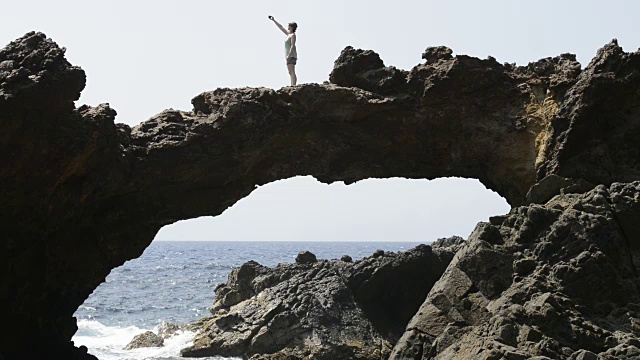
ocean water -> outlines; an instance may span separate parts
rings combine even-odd
[[[185,332],[165,340],[165,347],[122,350],[134,336],[148,330],[156,331],[162,323],[184,323],[194,321],[209,314],[208,308],[213,304],[215,287],[226,280],[232,268],[250,260],[254,260],[265,266],[294,262],[298,251],[310,250],[320,259],[335,259],[348,254],[355,260],[371,255],[377,249],[388,251],[404,251],[414,247],[420,243],[394,242],[192,242],[186,241],[158,242],[151,243],[140,258],[129,261],[112,272],[75,313],[79,328],[73,339],[76,346],[84,345],[89,348],[89,352],[102,360],[161,360],[181,359],[179,355],[180,350],[190,345],[194,334]],[[217,357],[208,359],[222,360],[227,358]]]

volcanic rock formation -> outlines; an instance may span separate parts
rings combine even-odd
[[[183,350],[181,355],[189,357],[216,356],[231,356],[261,359],[303,358],[324,359],[379,359],[388,357],[394,344],[401,336],[408,322],[425,298],[431,287],[440,277],[463,242],[459,237],[446,246],[432,246],[422,245],[403,253],[390,253],[376,257],[372,256],[353,263],[338,260],[278,265],[274,268],[268,268],[251,261],[232,271],[226,284],[221,284],[216,290],[216,301],[211,310],[213,316],[202,319],[195,324],[199,329],[192,347]]]
[[[557,195],[545,205],[533,204],[513,209],[507,217],[478,225],[463,249],[459,251],[441,279],[436,283],[418,312],[409,323],[407,330],[395,347],[391,359],[529,359],[535,356],[539,359],[640,359],[639,319],[640,315],[640,282],[638,278],[640,263],[640,181],[628,184],[616,183],[608,187],[601,185],[584,194]]]
[[[0,303],[4,325],[12,332],[0,339],[0,354],[7,359],[44,357],[93,358],[69,341],[77,329],[73,313],[114,268],[142,254],[162,226],[184,219],[220,213],[260,185],[298,175],[312,175],[322,182],[343,181],[349,183],[371,177],[433,178],[448,176],[475,178],[505,197],[513,207],[546,200],[557,194],[579,193],[597,185],[640,180],[640,52],[626,53],[613,41],[600,50],[584,71],[570,54],[546,59],[521,67],[460,55],[443,48],[428,48],[423,57],[428,61],[407,71],[386,67],[375,52],[346,48],[340,55],[330,76],[331,83],[302,85],[275,90],[263,88],[221,89],[195,96],[192,111],[167,110],[134,127],[114,123],[116,112],[104,103],[95,107],[74,105],[85,83],[85,72],[67,62],[63,50],[41,33],[29,33],[0,50],[0,171],[4,270]],[[553,351],[564,356],[580,342],[558,339]],[[553,283],[549,291],[561,307],[566,288]],[[472,247],[458,255],[458,263],[473,264],[475,251]],[[418,344],[407,336],[395,354],[399,356]],[[541,263],[563,260],[546,254],[533,258],[537,270]],[[600,196],[606,199],[631,185],[615,185]],[[615,342],[607,341],[584,349],[600,352]],[[419,338],[425,349],[434,349],[431,335]],[[636,247],[634,230],[625,234],[630,250]],[[504,248],[493,251],[505,255],[511,241],[501,233]],[[602,235],[594,229],[581,228],[585,237]],[[549,236],[550,250],[565,251]],[[628,221],[639,220],[636,213],[627,213]],[[473,342],[484,343],[484,335],[475,335]],[[585,249],[594,258],[599,247]],[[511,253],[504,263],[521,259]],[[614,298],[617,302],[635,299],[631,296]],[[410,324],[410,330],[420,329],[418,320]],[[509,290],[504,278],[497,289]],[[634,282],[627,271],[619,278]],[[492,292],[488,302],[503,296]],[[613,253],[599,249],[607,259]],[[604,309],[586,309],[602,315]],[[513,322],[519,329],[527,322]],[[520,217],[526,223],[532,214]],[[635,263],[626,270],[635,273]]]

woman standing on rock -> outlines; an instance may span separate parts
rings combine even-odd
[[[279,23],[275,20],[273,16],[268,16],[276,25],[287,37],[285,41],[285,48],[286,62],[291,81],[291,86],[296,85],[297,81],[297,77],[295,71],[295,66],[297,62],[296,35],[295,33],[298,27],[296,23],[292,22],[288,24],[288,29],[286,29]]]

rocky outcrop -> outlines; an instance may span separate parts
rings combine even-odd
[[[0,338],[0,354],[6,358],[89,358],[85,349],[75,348],[70,340],[77,328],[72,314],[115,267],[141,255],[161,227],[179,220],[209,215],[214,217],[264,183],[299,175],[312,175],[322,182],[343,181],[347,183],[373,177],[433,178],[451,176],[475,178],[507,199],[512,206],[526,205],[530,187],[551,175],[595,185],[638,180],[640,173],[638,159],[640,52],[626,53],[614,42],[605,46],[583,71],[571,54],[545,59],[523,67],[460,55],[454,56],[445,48],[427,49],[424,56],[428,61],[406,71],[386,66],[375,52],[347,48],[341,53],[330,77],[333,83],[300,85],[276,90],[261,88],[221,89],[195,96],[192,111],[166,110],[134,127],[114,123],[116,112],[107,105],[74,107],[86,80],[83,70],[68,63],[61,48],[42,33],[29,33],[0,50],[0,177],[5,275],[1,277],[0,309],[10,335]],[[528,201],[543,201],[553,189],[568,187],[554,180]]]
[[[435,47],[428,47],[422,55],[422,58],[428,62],[426,63],[432,63],[437,61],[441,59],[444,60],[449,60],[453,59],[453,50],[445,46],[437,46]]]
[[[636,359],[640,357],[640,340],[637,326],[640,308],[640,282],[638,276],[640,260],[640,181],[628,184],[615,183],[609,187],[601,185],[586,193],[558,195],[545,204],[514,208],[499,224],[480,223],[430,293],[418,312],[410,321],[407,330],[395,347],[391,359],[528,359],[536,356],[540,359]]]
[[[295,260],[297,264],[308,264],[317,262],[317,260],[316,256],[312,253],[308,251],[303,251],[298,254]]]
[[[378,359],[388,357],[393,345],[402,334],[410,318],[424,300],[430,288],[441,275],[459,247],[460,238],[455,238],[452,243],[441,243],[433,247],[422,245],[403,253],[388,253],[378,256],[372,256],[352,263],[339,260],[317,260],[311,252],[300,253],[316,261],[281,264],[274,268],[264,267],[252,261],[232,271],[227,282],[216,288],[216,299],[211,311],[213,315],[196,323],[200,330],[194,340],[194,345],[182,351],[182,355],[188,357],[217,356],[240,356],[261,359],[301,358],[326,359]]]
[[[640,101],[640,51],[633,53],[625,53],[615,40],[599,50],[596,56],[578,77],[576,82],[566,93],[557,114],[552,121],[549,136],[544,149],[545,159],[537,170],[539,180],[551,174],[574,179],[582,179],[594,184],[610,184],[615,181],[624,182],[634,181],[640,178],[640,142],[636,141],[640,136],[640,109],[638,105]]]
[[[143,333],[135,336],[129,344],[128,343],[124,350],[130,350],[139,348],[152,347],[160,347],[164,346],[164,339],[158,335],[151,331],[147,331]]]
[[[164,323],[157,329],[157,334],[152,331],[146,331],[135,336],[124,349],[129,350],[146,347],[160,347],[164,346],[164,340],[165,340],[186,331],[195,333],[199,328],[194,324],[186,324]]]
[[[197,331],[197,327],[191,324],[185,323],[181,324],[169,323],[163,323],[159,328],[157,334],[160,338],[165,339],[165,340],[178,334],[186,331],[193,332]]]
[[[440,238],[433,242],[431,245],[436,251],[440,251],[440,249],[449,249],[449,251],[455,253],[465,244],[465,240],[459,236],[453,236],[448,238]]]

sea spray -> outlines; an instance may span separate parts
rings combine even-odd
[[[80,320],[78,323],[78,330],[73,339],[74,343],[78,345],[82,344],[88,347],[90,353],[102,360],[163,360],[184,359],[180,357],[180,350],[191,345],[195,333],[188,331],[179,331],[173,336],[166,338],[163,347],[158,347],[142,348],[130,350],[124,350],[125,346],[131,341],[133,337],[148,330],[153,331],[157,333],[158,327],[151,329],[142,329],[135,326],[120,327],[114,326],[106,326],[95,320]],[[237,358],[211,357],[203,359],[216,360],[241,360]]]

